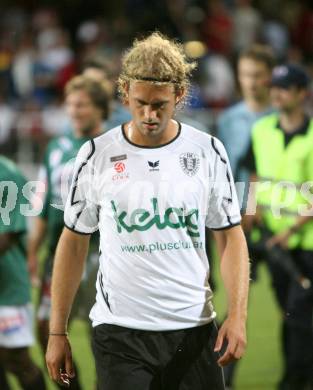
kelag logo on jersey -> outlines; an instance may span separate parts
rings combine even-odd
[[[155,197],[151,199],[153,212],[142,208],[136,209],[128,215],[126,211],[119,211],[114,201],[111,201],[111,204],[118,233],[122,233],[123,229],[130,233],[135,230],[140,231],[147,231],[153,226],[157,226],[157,229],[162,230],[168,227],[174,229],[186,229],[187,234],[191,237],[200,237],[198,225],[199,211],[198,209],[192,209],[187,211],[182,208],[170,207],[166,209],[162,217],[159,213],[158,201]]]

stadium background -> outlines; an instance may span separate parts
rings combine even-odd
[[[114,80],[118,74],[121,53],[135,37],[157,29],[184,43],[187,54],[198,63],[198,68],[194,75],[188,100],[179,115],[183,119],[194,123],[204,131],[214,133],[216,118],[222,110],[240,98],[235,75],[235,64],[238,53],[253,42],[268,43],[273,49],[279,62],[291,62],[302,63],[313,77],[313,8],[310,1],[266,0],[260,1],[238,0],[166,0],[150,1],[146,0],[84,1],[73,0],[53,1],[16,1],[2,0],[0,18],[0,152],[14,159],[30,179],[35,179],[44,148],[50,138],[63,133],[67,123],[62,103],[62,91],[66,81],[79,72],[85,59],[95,55],[106,58],[109,76]],[[236,382],[236,390],[272,390],[279,377],[281,368],[279,356],[278,327],[279,315],[274,302],[266,270],[261,267],[259,280],[252,288],[248,328],[249,344],[247,354],[240,364]],[[84,324],[76,320],[71,333],[75,354],[81,367],[81,375],[86,390],[94,388],[94,371]],[[216,294],[216,306],[222,317],[225,306],[225,299],[219,287]],[[309,112],[313,112],[313,86],[306,106]],[[39,364],[43,365],[36,345],[32,350]],[[34,302],[38,292],[34,289]]]

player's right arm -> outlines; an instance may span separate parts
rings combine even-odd
[[[60,238],[57,248],[54,263],[51,292],[51,297],[52,303],[50,325],[50,333],[46,355],[46,361],[50,377],[55,381],[62,385],[67,384],[70,378],[74,376],[70,344],[66,336],[61,336],[67,334],[67,324],[71,308],[74,298],[82,277],[85,261],[88,251],[90,235],[84,235],[73,232],[65,227]]]
[[[64,218],[65,226],[57,247],[52,277],[51,298],[52,303],[50,325],[50,334],[46,356],[46,361],[51,378],[61,384],[69,386],[69,379],[74,375],[73,370],[70,344],[66,336],[68,320],[74,297],[82,277],[85,261],[88,251],[90,235],[98,229],[98,208],[95,201],[96,197],[95,179],[93,175],[92,160],[95,150],[95,143],[91,141],[82,146],[76,159],[72,184],[65,207]]]

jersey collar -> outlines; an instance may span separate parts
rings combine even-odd
[[[138,148],[147,149],[155,149],[163,147],[168,145],[172,143],[177,140],[181,133],[181,123],[177,121],[178,125],[178,131],[175,137],[168,142],[167,143],[155,146],[147,146],[139,145],[130,141],[126,135],[125,131],[125,127],[126,123],[124,123],[121,125],[122,135],[126,142]]]

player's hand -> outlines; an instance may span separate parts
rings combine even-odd
[[[59,384],[65,387],[70,387],[70,379],[75,376],[72,357],[71,348],[70,344],[66,336],[50,336],[49,338],[47,350],[46,355],[46,362],[50,378],[55,381]]]
[[[246,331],[245,320],[238,318],[233,317],[228,317],[224,322],[219,330],[218,335],[214,349],[214,352],[220,352],[225,342],[226,344],[226,349],[222,356],[217,361],[220,366],[224,366],[233,361],[240,359],[243,355],[245,351],[246,345]]]
[[[38,287],[40,283],[40,281],[38,275],[38,259],[36,255],[28,255],[27,260],[28,265],[28,269],[30,276],[31,282],[33,286]]]

